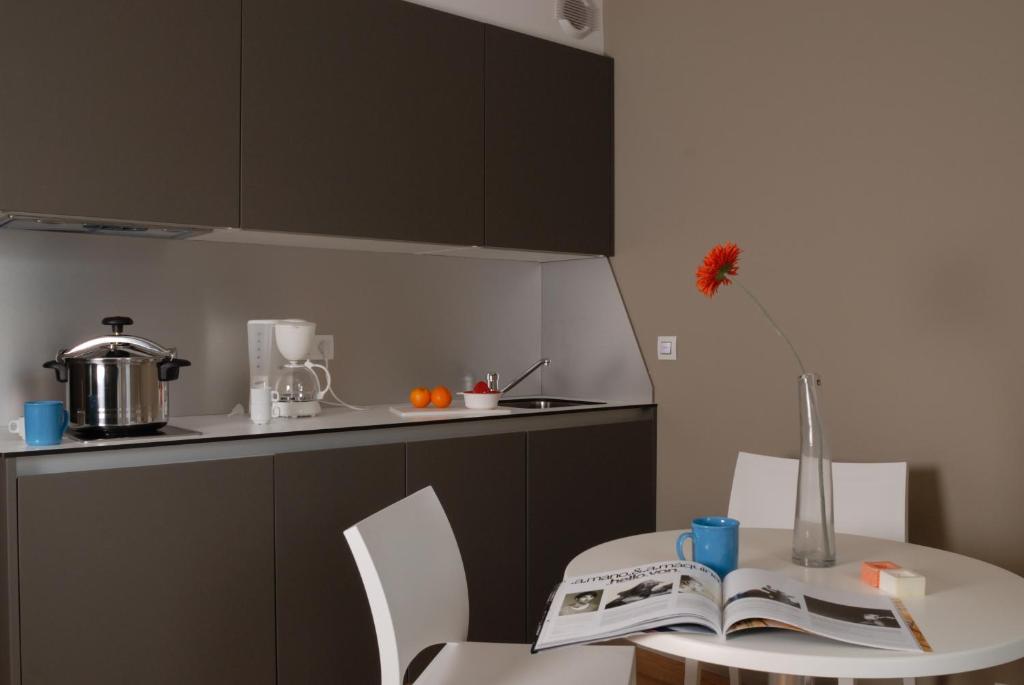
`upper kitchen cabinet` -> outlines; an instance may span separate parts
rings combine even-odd
[[[5,103],[0,112],[0,208],[7,210],[88,217],[217,226],[238,225],[238,126],[240,47],[240,3],[236,0],[178,0],[167,2],[48,0],[44,2],[0,0],[0,24],[5,28],[0,47],[0,87]]]
[[[486,241],[487,246],[612,255],[613,251],[613,64],[612,59],[502,29],[488,27],[486,35],[486,119],[485,172]]]
[[[483,243],[483,25],[399,0],[246,0],[243,6],[241,218],[245,228],[474,245]]]

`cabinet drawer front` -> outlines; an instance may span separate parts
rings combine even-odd
[[[377,642],[369,606],[359,573],[343,535],[344,529],[405,496],[405,445],[395,444],[276,455],[275,460],[275,506],[278,648],[278,685],[334,685],[341,682],[362,683],[380,682]]]
[[[18,480],[18,514],[22,674],[24,685],[139,683],[162,685],[274,684],[275,672],[273,521],[273,479],[271,457],[252,458],[23,477]]]
[[[655,426],[653,421],[632,422],[534,432],[529,434],[528,571],[528,620],[536,628],[548,596],[555,584],[562,579],[566,566],[576,555],[602,542],[655,530],[656,513]]]
[[[429,485],[435,489],[456,535],[466,572],[470,599],[470,624],[469,637],[471,641],[521,643],[525,641],[524,621],[526,585],[525,580],[525,558],[526,542],[525,519],[526,437],[524,433],[509,434],[409,443],[408,448],[408,490],[410,494]]]

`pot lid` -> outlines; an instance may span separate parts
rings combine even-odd
[[[77,359],[94,359],[125,358],[148,359],[159,361],[171,360],[175,358],[177,352],[172,348],[166,348],[148,339],[123,334],[124,327],[134,323],[130,317],[107,317],[102,320],[102,324],[112,326],[112,334],[88,340],[58,354],[58,360]]]

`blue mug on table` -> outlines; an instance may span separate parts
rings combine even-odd
[[[69,417],[61,401],[46,400],[48,401],[30,401],[24,403],[24,417],[9,422],[9,432],[20,435],[28,445],[40,446],[60,444],[64,432],[68,425]]]
[[[697,517],[692,522],[692,530],[681,533],[676,542],[676,551],[680,560],[687,560],[684,551],[684,544],[687,539],[692,540],[693,552],[693,560],[714,570],[722,578],[738,567],[739,530],[739,521],[729,517]]]

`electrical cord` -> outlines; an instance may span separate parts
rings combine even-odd
[[[367,407],[356,406],[348,403],[343,400],[337,395],[332,386],[328,391],[330,395],[334,398],[335,402],[330,402],[325,400],[321,400],[322,403],[331,406],[342,407],[357,411],[365,411]],[[323,358],[323,362],[329,373],[329,360],[327,359],[327,355],[324,349],[324,341],[321,342],[318,348]]]

